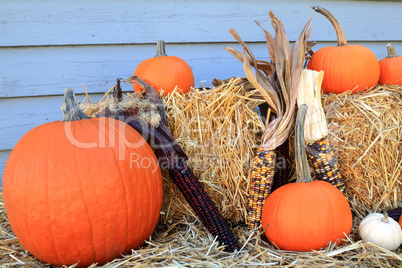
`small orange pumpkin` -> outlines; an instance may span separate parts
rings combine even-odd
[[[399,223],[402,229],[402,215],[399,219]]]
[[[297,179],[296,183],[289,183],[277,189],[267,198],[263,208],[262,219],[262,228],[265,229],[265,235],[272,244],[283,250],[300,251],[304,252],[323,248],[331,241],[340,245],[343,243],[342,238],[350,234],[352,227],[352,214],[348,201],[341,192],[334,186],[327,182],[318,180],[312,181],[306,155],[304,139],[304,126],[307,109],[305,104],[300,106],[296,121],[296,131],[295,136],[296,152],[296,165]]]
[[[388,54],[386,58],[384,58],[379,61],[380,69],[380,73],[379,84],[394,85],[402,85],[402,56],[398,56],[398,55],[394,47],[390,44],[388,44],[387,47]]]
[[[38,126],[24,135],[13,149],[6,164],[3,181],[4,202],[10,225],[22,246],[40,260],[57,266],[72,265],[78,262],[78,267],[86,267],[94,263],[103,264],[141,246],[151,235],[157,223],[162,203],[162,179],[158,162],[151,148],[137,131],[122,121],[106,117],[90,119],[81,111],[73,98],[72,91],[66,90],[63,121],[55,121]]]
[[[380,70],[378,60],[374,53],[368,48],[361,45],[348,45],[343,31],[337,19],[326,9],[315,5],[313,9],[317,12],[325,16],[333,25],[337,34],[338,46],[334,47],[323,47],[314,53],[308,63],[308,68],[312,70],[321,71],[325,72],[322,88],[325,93],[340,93],[351,90],[353,92],[364,91],[368,88],[375,86],[377,84],[380,74]]]
[[[176,56],[168,56],[165,51],[165,42],[162,40],[157,40],[157,53],[155,57],[147,59],[141,62],[134,71],[134,75],[140,78],[148,84],[154,87],[158,92],[162,89],[165,94],[173,91],[177,86],[183,94],[189,92],[192,87],[194,87],[194,76],[191,68],[184,60]],[[133,83],[133,88],[135,92],[143,91],[142,86],[136,83]]]

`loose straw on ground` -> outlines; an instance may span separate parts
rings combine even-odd
[[[253,235],[243,227],[239,226],[233,229],[234,233],[242,247],[241,251],[234,253],[223,252],[223,247],[218,247],[214,237],[210,236],[198,221],[190,222],[183,220],[175,224],[167,225],[160,222],[152,236],[143,247],[102,266],[104,268],[129,267],[285,267],[400,267],[402,263],[402,249],[391,252],[373,244],[362,241],[357,237],[357,227],[359,219],[355,219],[352,235],[343,246],[329,245],[321,251],[303,252],[294,252],[278,250],[259,236]],[[7,220],[3,202],[2,194],[0,194],[0,267],[49,267],[51,266],[39,261],[29,253],[25,251],[13,234]],[[98,267],[95,263],[91,268]]]

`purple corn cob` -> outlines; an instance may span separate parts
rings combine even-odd
[[[390,209],[392,210],[387,211],[389,217],[393,218],[395,221],[399,221],[400,218],[402,213],[402,207],[397,207],[399,208]]]
[[[238,248],[237,243],[231,231],[229,226],[218,210],[214,203],[205,191],[195,175],[194,174],[184,161],[179,161],[175,166],[169,170],[170,177],[182,193],[187,201],[205,226],[212,235],[216,236],[220,244],[225,244],[226,250],[232,252]]]
[[[157,106],[162,119],[158,127],[155,128],[143,122],[135,115],[122,111],[117,112],[107,109],[103,112],[102,116],[112,117],[123,121],[138,131],[143,136],[154,151],[158,159],[160,166],[167,169],[172,180],[178,187],[187,201],[200,219],[203,224],[212,235],[216,236],[219,243],[224,245],[226,251],[232,252],[238,248],[237,243],[231,231],[229,226],[209,196],[204,190],[198,179],[187,165],[185,161],[188,159],[186,154],[171,134],[167,126],[167,119],[162,101],[154,89],[137,77],[129,77],[126,82],[138,81],[146,90],[146,97]],[[113,94],[116,106],[122,98],[122,97],[119,80]]]

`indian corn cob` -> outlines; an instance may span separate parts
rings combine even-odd
[[[402,214],[402,207],[397,207],[399,208],[395,208],[387,211],[389,217],[393,218],[395,221],[399,221],[400,218]]]
[[[184,161],[178,161],[174,167],[169,169],[169,173],[170,177],[182,193],[189,204],[199,217],[201,221],[212,235],[216,236],[220,244],[224,244],[228,251],[232,252],[238,248],[237,243],[227,223],[211,199],[205,191],[192,171]]]
[[[288,183],[289,177],[289,172],[287,160],[289,157],[289,146],[288,141],[285,141],[284,143],[277,148],[277,155],[273,183],[272,187],[271,192],[275,191],[278,188]]]
[[[140,117],[132,113],[125,112],[118,109],[107,109],[104,113],[105,116],[113,117],[122,120],[137,130],[147,141],[154,151],[161,167],[167,169],[172,180],[177,186],[198,217],[211,234],[217,237],[218,242],[224,245],[226,251],[232,252],[239,248],[229,226],[209,196],[204,190],[201,184],[190,168],[186,165],[187,156],[171,134],[167,126],[167,119],[162,101],[159,96],[153,88],[137,77],[130,77],[125,81],[131,83],[135,81],[143,86],[146,92],[145,98],[155,105],[156,109],[160,115],[160,121],[157,126],[153,126],[148,123],[141,120]],[[115,105],[119,105],[119,101],[116,97],[122,94],[114,92],[115,100]],[[116,87],[116,91],[122,91],[118,83]]]
[[[305,123],[305,140],[307,144],[307,151],[313,166],[315,179],[327,181],[336,187],[345,195],[346,191],[339,169],[338,160],[334,152],[331,147],[328,137],[328,131],[326,118],[321,103],[321,86],[324,74],[323,70],[320,72],[304,69],[302,73],[299,86],[297,99],[299,107],[305,103],[308,107],[307,115]]]
[[[265,35],[271,61],[256,60],[250,49],[242,40],[235,30],[231,29],[230,32],[235,39],[243,46],[243,53],[231,48],[226,48],[233,56],[242,61],[247,79],[251,85],[259,91],[269,107],[267,117],[267,127],[262,138],[262,143],[256,154],[251,165],[250,182],[247,212],[247,224],[249,229],[255,230],[261,226],[261,219],[262,211],[265,201],[269,194],[273,184],[275,169],[277,162],[277,153],[276,149],[286,141],[293,126],[295,115],[297,88],[305,57],[310,30],[309,26],[311,18],[306,24],[298,39],[295,43],[291,49],[291,47],[283,25],[272,12],[269,12],[271,23],[275,31],[275,38],[273,38],[269,32],[263,29]],[[270,121],[271,113],[275,115]],[[254,67],[255,73],[252,68],[250,67]]]
[[[328,137],[325,137],[313,143],[307,145],[307,151],[310,159],[311,159],[313,167],[315,178],[321,180],[326,181],[330,183],[336,187],[345,195],[346,191],[341,174],[340,173],[337,158],[335,154],[330,145]]]
[[[251,230],[260,225],[261,221],[262,211],[264,203],[270,192],[273,183],[276,159],[276,152],[273,150],[266,150],[261,147],[257,151],[257,153],[253,160],[251,170],[251,185],[249,191],[247,211],[248,219],[247,225]]]

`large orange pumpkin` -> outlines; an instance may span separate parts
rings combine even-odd
[[[148,84],[154,87],[158,92],[162,89],[165,94],[173,91],[177,86],[183,94],[189,92],[192,87],[194,87],[194,76],[191,68],[184,60],[176,56],[168,56],[165,51],[165,42],[162,40],[157,40],[157,53],[155,57],[147,59],[141,62],[134,71],[134,75],[140,78]],[[142,86],[134,82],[133,88],[136,93],[143,90]]]
[[[284,250],[299,251],[304,251],[318,250],[325,247],[331,241],[339,245],[343,243],[342,238],[350,234],[352,227],[352,216],[350,207],[348,202],[342,193],[335,187],[329,183],[324,181],[312,181],[307,161],[304,140],[304,120],[307,110],[305,104],[300,107],[297,118],[296,125],[296,159],[297,179],[297,183],[290,183],[279,188],[272,193],[267,199],[263,207],[262,220],[262,226],[265,230],[265,234],[271,243]]]
[[[338,46],[334,47],[324,47],[315,52],[312,56],[308,64],[308,68],[313,70],[325,72],[322,88],[325,93],[340,93],[351,90],[353,92],[364,91],[368,88],[375,86],[377,84],[380,74],[380,70],[378,60],[374,53],[368,48],[361,45],[348,45],[343,31],[338,21],[329,11],[322,7],[314,6],[313,9],[327,17],[334,27],[337,35]]]
[[[123,122],[112,118],[99,118],[87,119],[81,110],[78,115],[72,107],[71,100],[66,102],[66,115],[74,115],[72,120],[50,122],[34,128],[21,138],[13,150],[6,164],[3,181],[4,201],[10,225],[22,246],[42,261],[58,266],[78,263],[78,267],[84,267],[96,262],[102,264],[140,247],[151,235],[157,223],[162,203],[162,184],[161,173],[158,162],[152,150],[139,133]],[[71,91],[66,90],[66,96],[71,95]]]
[[[387,47],[388,53],[387,57],[382,59],[379,61],[380,69],[380,73],[379,84],[396,85],[402,85],[402,56],[398,56],[398,55],[394,47],[390,44],[388,44]]]

